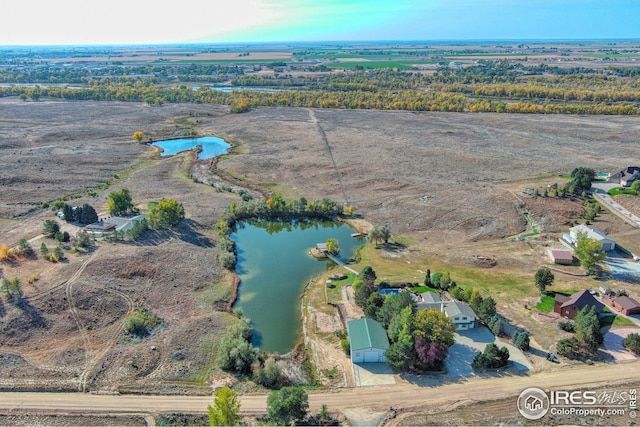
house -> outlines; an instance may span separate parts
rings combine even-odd
[[[367,318],[362,318],[355,320],[350,320],[347,325],[348,333],[350,344],[351,361],[354,363],[382,363],[386,362],[385,354],[389,346],[389,341],[385,330],[377,321]]]
[[[640,177],[640,167],[630,166],[624,169],[616,171],[610,173],[608,178],[609,182],[620,183],[622,187],[627,187],[631,185],[631,183]]]
[[[603,311],[604,305],[599,301],[587,290],[583,290],[570,296],[561,295],[556,293],[555,298],[554,311],[562,316],[570,319],[574,319],[577,313],[583,308],[587,306],[595,306],[598,314],[599,314]]]
[[[640,304],[635,299],[625,296],[621,296],[614,299],[612,304],[614,309],[625,315],[640,314]]]
[[[125,232],[133,228],[135,224],[147,219],[146,218],[146,215],[134,215],[136,216],[121,217],[117,217],[119,216],[109,218],[105,220],[106,223],[111,224],[115,226],[116,231],[121,232]]]
[[[471,307],[463,303],[456,301],[441,301],[441,300],[438,294],[431,292],[426,292],[421,294],[422,300],[416,303],[417,310],[435,310],[446,313],[447,317],[452,319],[458,330],[474,329],[477,325],[477,317]]]
[[[604,233],[592,227],[585,225],[581,224],[570,228],[570,233],[569,235],[573,245],[577,245],[578,234],[583,233],[589,238],[601,242],[603,251],[613,251],[615,248],[615,241],[609,237]]]
[[[316,246],[316,250],[321,253],[327,253],[328,251],[326,243],[317,243]]]
[[[556,264],[569,265],[573,264],[573,255],[571,251],[560,249],[549,249],[549,253],[551,258],[551,261]]]

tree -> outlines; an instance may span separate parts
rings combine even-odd
[[[413,320],[414,329],[413,334],[416,337],[422,336],[428,341],[442,344],[448,347],[454,343],[454,334],[458,330],[452,319],[443,312],[436,310],[421,310],[416,313]]]
[[[238,425],[242,418],[239,414],[240,404],[236,392],[232,390],[227,386],[223,386],[215,391],[214,406],[209,405],[208,410],[209,426],[233,426]]]
[[[364,309],[364,313],[367,318],[377,319],[377,315],[378,311],[383,305],[385,300],[385,296],[377,292],[373,292],[369,297],[366,302],[365,308]]]
[[[416,368],[423,370],[443,370],[445,360],[448,354],[449,347],[444,344],[435,342],[429,342],[424,336],[418,336],[414,342],[414,348],[416,355]]]
[[[40,252],[41,256],[45,259],[48,259],[49,255],[49,250],[46,245],[45,242],[42,242],[40,248]]]
[[[530,336],[529,332],[523,330],[519,330],[514,333],[512,337],[512,341],[517,348],[524,351],[528,351],[530,347]]]
[[[99,218],[97,213],[95,209],[89,204],[86,203],[76,208],[73,216],[76,221],[82,224],[90,224],[96,222]],[[66,220],[66,213],[65,218]]]
[[[54,237],[56,233],[60,231],[59,224],[54,220],[45,220],[44,222],[43,229],[43,233],[46,237],[50,238]]]
[[[54,249],[54,254],[57,260],[65,259],[64,258],[65,255],[63,249],[58,246],[57,245]]]
[[[308,396],[304,389],[300,387],[284,387],[278,391],[274,391],[267,397],[267,416],[270,421],[279,425],[290,425],[294,422],[299,422],[304,420],[307,415],[309,406],[308,401]]]
[[[432,286],[431,275],[431,270],[429,269],[427,269],[425,276],[424,285],[430,287]]]
[[[18,278],[10,279],[4,278],[0,284],[0,288],[5,292],[7,300],[18,300],[22,298],[23,294],[21,287],[21,283]]]
[[[634,194],[639,194],[640,192],[640,179],[637,179],[632,183],[630,188],[636,193]]]
[[[603,341],[603,337],[600,331],[600,326],[597,312],[595,306],[585,306],[577,313],[574,319],[575,337],[584,349],[591,354],[595,353],[600,345]]]
[[[339,252],[339,243],[337,239],[335,238],[329,238],[326,242],[327,251],[331,254],[336,256]]]
[[[542,294],[546,293],[545,292],[546,288],[553,285],[554,277],[553,273],[547,268],[539,268],[535,274],[535,284]]]
[[[263,366],[258,366],[253,370],[254,376],[255,381],[259,384],[265,387],[274,387],[280,381],[281,375],[281,369],[278,365],[276,360],[273,356],[269,356],[265,361]]]
[[[118,191],[114,191],[109,194],[107,206],[110,214],[113,215],[118,215],[125,214],[134,208],[130,193],[126,187]]]
[[[574,193],[580,193],[591,188],[591,184],[595,177],[595,172],[592,168],[579,167],[574,169],[571,173],[571,185]]]
[[[148,217],[151,228],[157,228],[159,227],[164,228],[177,225],[180,220],[184,218],[185,212],[184,208],[182,204],[173,199],[163,199],[155,205],[151,210]]]
[[[570,336],[572,337],[561,339],[558,341],[556,346],[558,354],[567,357],[575,357],[579,353],[580,349],[580,344],[578,340],[575,336]]]
[[[602,243],[596,240],[587,237],[586,232],[579,232],[577,236],[577,243],[575,253],[577,257],[580,261],[581,265],[587,269],[587,274],[592,274],[595,266],[600,262],[606,258],[606,253],[602,249]]]
[[[390,238],[390,229],[386,226],[374,226],[372,230],[369,232],[368,239],[370,241],[375,242],[376,246],[378,245],[378,241],[381,240],[386,244],[387,244]]]
[[[62,209],[63,219],[68,222],[70,222],[76,220],[75,215],[75,213],[73,207],[65,203]]]
[[[623,341],[623,346],[636,354],[640,354],[640,334],[636,333],[630,333]],[[636,181],[636,182],[640,182],[640,181]]]
[[[398,341],[391,344],[388,348],[385,354],[386,362],[389,366],[399,370],[406,370],[414,366],[416,360],[416,356],[413,339],[410,337],[403,336]]]
[[[373,286],[375,281],[377,277],[375,271],[369,266],[364,266],[360,272],[360,276],[365,283],[370,286]]]
[[[360,282],[360,283],[354,286],[354,299],[357,305],[363,308],[367,308],[367,303],[371,295],[373,295],[375,292],[372,287],[364,283]]]
[[[413,313],[416,309],[416,304],[413,299],[411,292],[400,292],[397,294],[392,294],[387,296],[383,305],[378,311],[378,315],[377,319],[383,326],[384,328],[388,328],[394,316],[398,314],[406,307],[410,306]]]
[[[32,257],[35,253],[33,249],[30,244],[26,238],[22,238],[20,241],[17,249],[19,254],[26,257]],[[0,258],[1,260],[1,255]]]
[[[133,138],[137,143],[141,143],[143,139],[144,135],[145,134],[141,131],[137,131],[133,133]]]
[[[509,350],[505,347],[500,348],[494,343],[489,343],[485,348],[484,352],[479,352],[474,359],[473,364],[473,368],[490,368],[494,369],[506,366],[509,359]]]

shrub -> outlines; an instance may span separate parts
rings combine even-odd
[[[640,354],[640,334],[636,333],[630,333],[623,341],[623,346],[636,354]]]
[[[519,330],[514,333],[512,337],[512,341],[517,348],[524,351],[528,351],[530,347],[530,336],[529,332],[523,330]]]
[[[570,337],[562,339],[557,342],[557,351],[560,355],[571,358],[576,356],[580,351],[580,344],[578,340],[575,336]]]
[[[559,321],[558,326],[561,330],[572,333],[575,332],[575,327],[574,323],[570,320],[563,320]]]
[[[348,338],[343,338],[345,339],[341,339],[341,346],[344,353],[348,356],[350,355],[350,342]]]
[[[254,378],[255,382],[265,387],[271,388],[277,385],[281,380],[281,370],[276,361],[274,357],[270,356],[264,363],[264,366],[261,366],[258,362],[256,367],[253,370]]]
[[[161,323],[160,319],[144,308],[141,308],[134,311],[126,317],[124,324],[124,331],[130,335],[140,338],[148,336],[155,327]]]

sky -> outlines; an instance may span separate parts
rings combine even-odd
[[[67,44],[131,44],[326,41],[476,40],[527,39],[605,39],[640,38],[640,0],[4,0],[2,6],[2,22],[0,26],[0,45]]]

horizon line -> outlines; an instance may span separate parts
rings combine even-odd
[[[640,42],[640,37],[600,38],[478,38],[471,38],[413,39],[349,40],[284,40],[262,41],[187,41],[165,42],[130,42],[124,43],[118,42],[108,43],[104,42],[88,43],[28,43],[0,44],[0,49],[24,47],[127,47],[176,46],[214,45],[219,46],[252,45],[311,44],[389,44],[394,43],[423,44],[427,43],[440,44],[445,42],[462,43],[497,42],[538,42],[542,43],[555,42],[613,42]]]

